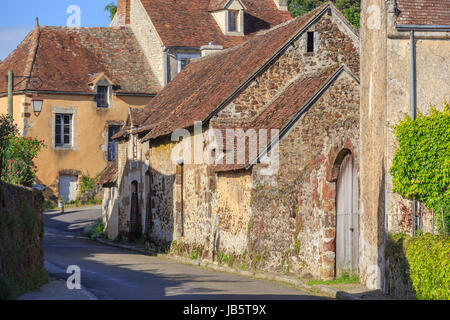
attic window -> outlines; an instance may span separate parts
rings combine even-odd
[[[100,108],[107,108],[109,107],[108,100],[108,96],[109,88],[110,87],[101,85],[102,86],[97,86],[97,93],[95,97],[95,101],[97,102],[97,107]]]
[[[236,32],[237,30],[237,21],[238,11],[233,10],[229,10],[228,13],[228,32]]]
[[[308,32],[307,35],[307,52],[314,52],[314,32]]]

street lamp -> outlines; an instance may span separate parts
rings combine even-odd
[[[34,114],[37,116],[41,113],[43,104],[43,98],[37,94],[32,98],[32,106]]]
[[[40,89],[42,85],[42,81],[39,77],[33,76],[18,76],[14,75],[13,71],[9,69],[8,75],[5,77],[8,83],[8,112],[11,119],[13,119],[13,98],[14,86],[17,86],[27,80],[26,91],[30,85],[35,90]],[[43,103],[43,99],[38,95],[32,100],[33,104],[33,111],[37,114],[41,113]],[[14,83],[15,78],[21,79],[18,83]]]

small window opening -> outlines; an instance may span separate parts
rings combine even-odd
[[[97,93],[95,99],[97,103],[97,107],[100,108],[107,108],[108,106],[108,87],[106,86],[98,86],[97,89]]]
[[[314,32],[308,32],[307,35],[307,52],[314,52]]]

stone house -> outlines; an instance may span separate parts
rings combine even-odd
[[[82,175],[97,176],[114,157],[117,152],[116,143],[110,139],[123,126],[124,116],[130,106],[143,107],[161,88],[135,37],[128,27],[98,28],[74,28],[41,26],[37,25],[23,41],[0,66],[0,75],[5,76],[11,69],[15,76],[15,85],[13,95],[13,117],[22,136],[33,137],[44,140],[47,147],[43,149],[35,161],[38,171],[36,183],[47,186],[45,193],[47,198],[61,196],[66,202],[76,200],[79,181]],[[8,114],[7,84],[2,78],[0,85],[0,113]],[[44,100],[41,112],[33,112],[31,101],[36,94]],[[28,80],[23,76],[32,77]]]
[[[242,0],[220,1],[210,0],[168,1],[118,0],[118,13],[109,28],[74,28],[37,26],[8,58],[0,64],[0,74],[6,75],[11,68],[17,76],[32,76],[35,81],[24,81],[14,89],[14,118],[23,136],[33,136],[46,141],[47,147],[35,162],[40,171],[36,183],[47,186],[46,197],[54,197],[61,195],[65,201],[75,200],[81,174],[98,175],[115,158],[117,146],[110,138],[121,129],[129,107],[142,107],[181,70],[187,65],[189,59],[241,43],[260,30],[269,28],[290,19],[287,7],[282,5],[283,0]],[[34,94],[40,94],[44,100],[44,108],[40,114],[32,114],[31,99]],[[0,113],[7,113],[7,83],[0,81]]]
[[[103,182],[105,186],[104,216],[109,237],[135,238],[144,235],[149,246],[165,250],[171,245],[173,250],[186,254],[194,253],[203,259],[217,261],[227,255],[244,265],[260,269],[328,279],[345,271],[360,275],[360,243],[365,235],[359,231],[358,209],[359,189],[359,34],[332,4],[328,3],[307,14],[260,33],[237,46],[194,60],[142,110],[130,109],[125,128],[113,138],[119,140],[119,157],[116,165],[110,167]],[[227,131],[232,131],[230,140]]]
[[[387,233],[403,232],[412,234],[414,225],[421,224],[424,232],[431,232],[432,214],[419,203],[403,199],[392,191],[392,178],[389,172],[397,145],[392,127],[407,115],[413,116],[419,113],[427,114],[432,105],[439,109],[445,100],[450,101],[450,1],[414,0],[368,0],[362,2],[361,39],[361,176],[361,219],[365,232],[369,235],[365,244],[364,268],[366,273],[370,275],[365,283],[369,288],[389,290],[385,274],[387,264],[384,253]]]

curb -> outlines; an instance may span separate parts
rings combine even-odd
[[[310,286],[306,284],[301,280],[291,277],[268,273],[253,272],[235,269],[224,266],[217,265],[216,263],[210,262],[204,262],[197,260],[193,260],[183,257],[175,256],[168,254],[164,254],[152,252],[131,246],[112,242],[102,239],[93,240],[95,241],[110,246],[124,249],[140,253],[145,255],[154,256],[193,266],[202,267],[211,270],[229,273],[261,280],[274,281],[294,286],[300,289],[309,291],[312,290],[317,291],[329,297],[341,300],[361,300],[361,299],[351,294],[334,288],[321,285],[314,285]]]

